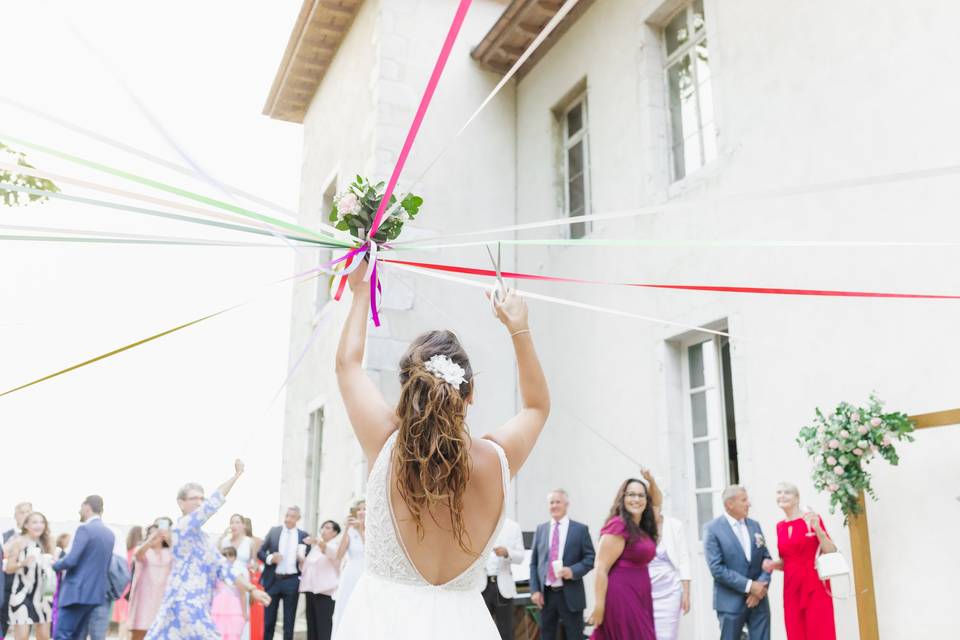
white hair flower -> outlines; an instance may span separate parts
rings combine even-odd
[[[449,384],[458,387],[466,381],[464,368],[452,361],[448,356],[442,354],[438,354],[431,357],[424,365],[426,370],[436,376],[442,379]]]

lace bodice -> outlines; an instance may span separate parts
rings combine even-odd
[[[379,577],[401,583],[419,586],[430,586],[438,589],[460,591],[480,591],[485,578],[484,563],[492,549],[504,521],[506,494],[510,476],[509,468],[504,451],[500,446],[490,440],[500,459],[502,474],[504,502],[496,528],[477,559],[460,575],[442,585],[433,585],[425,580],[410,560],[396,530],[389,500],[390,463],[397,434],[395,431],[388,439],[378,456],[371,470],[368,482],[366,522],[366,569]]]

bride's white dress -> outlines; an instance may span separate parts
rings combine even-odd
[[[354,590],[335,635],[334,640],[414,639],[421,640],[456,638],[460,640],[499,640],[499,634],[482,598],[485,579],[484,563],[492,549],[504,519],[505,511],[504,504],[495,530],[481,553],[471,566],[457,577],[442,585],[433,585],[423,578],[412,563],[397,533],[388,490],[391,458],[396,436],[396,431],[387,441],[377,458],[369,476],[366,508],[366,562],[363,573]],[[504,497],[510,477],[508,464],[502,448],[488,440],[497,452],[501,463]]]

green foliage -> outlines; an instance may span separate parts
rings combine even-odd
[[[383,198],[385,185],[382,181],[376,184],[358,175],[345,192],[336,197],[329,219],[338,229],[349,232],[355,237],[364,241]],[[404,198],[399,207],[390,215],[383,218],[376,234],[373,239],[379,244],[396,239],[400,234],[404,223],[413,219],[418,213],[424,199],[411,194]],[[389,211],[398,201],[392,193],[386,210]]]
[[[893,443],[901,441],[912,442],[914,426],[906,415],[900,412],[883,413],[883,404],[872,393],[867,408],[855,407],[845,402],[838,405],[832,414],[824,415],[818,407],[813,425],[802,427],[796,442],[811,457],[814,467],[811,475],[816,490],[830,492],[830,513],[839,508],[846,518],[860,512],[859,497],[861,490],[876,501],[867,466],[877,454],[893,465],[898,465],[899,457]]]
[[[12,184],[21,187],[54,193],[61,191],[55,183],[47,179],[18,174],[7,170],[0,170],[0,183]],[[46,201],[50,198],[46,196],[7,189],[0,187],[0,195],[3,205],[11,207],[22,206],[33,203]],[[10,157],[15,158],[17,165],[27,168],[35,168],[26,161],[26,154],[13,150],[0,142],[0,158],[6,160]]]

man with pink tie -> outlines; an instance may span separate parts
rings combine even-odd
[[[581,523],[570,520],[567,514],[570,499],[564,490],[556,489],[548,495],[549,508],[551,519],[537,527],[533,543],[530,571],[530,589],[532,602],[541,609],[541,637],[545,640],[556,640],[558,625],[563,625],[566,638],[580,640],[584,632],[584,611],[586,604],[583,577],[593,569],[595,553],[588,527]]]

